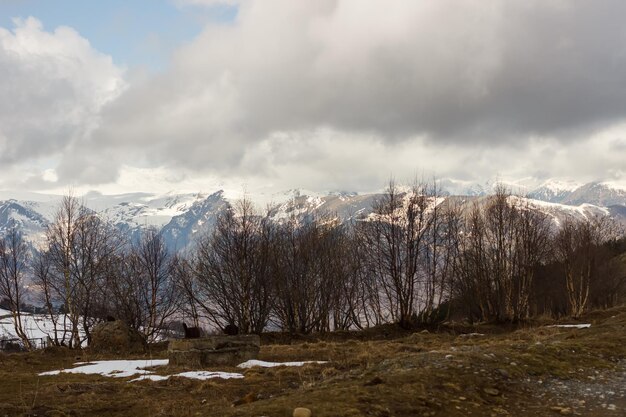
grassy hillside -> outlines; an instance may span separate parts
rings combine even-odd
[[[298,367],[254,368],[243,371],[245,379],[199,381],[178,377],[162,381],[127,382],[132,378],[109,378],[96,375],[62,374],[55,376],[37,376],[41,372],[70,367],[76,362],[107,358],[91,356],[89,351],[75,352],[57,348],[25,354],[0,354],[0,415],[61,416],[290,416],[296,406],[310,407],[314,416],[475,416],[508,415],[522,416],[579,414],[589,416],[622,416],[626,407],[626,307],[588,314],[584,319],[593,325],[588,329],[566,329],[551,327],[530,327],[504,333],[493,327],[450,329],[437,333],[411,333],[380,331],[378,340],[358,340],[347,334],[327,340],[294,341],[290,344],[263,344],[259,359],[274,361],[325,360],[327,364]],[[154,368],[157,374],[170,375],[182,369]],[[149,357],[166,358],[165,351],[155,350]],[[223,367],[215,370],[237,372],[242,369]]]

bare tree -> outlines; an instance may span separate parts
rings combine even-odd
[[[454,275],[454,266],[458,256],[459,246],[458,242],[462,219],[459,205],[454,202],[441,196],[438,183],[434,180],[428,193],[432,202],[427,213],[428,220],[425,224],[422,255],[420,265],[422,280],[421,303],[422,307],[420,321],[424,323],[430,323],[445,319],[449,313],[449,303],[452,292],[452,283]],[[445,304],[448,308],[441,312],[440,307]]]
[[[22,341],[25,347],[30,351],[33,347],[24,328],[21,309],[23,294],[24,277],[28,268],[29,256],[29,250],[15,224],[4,237],[0,237],[0,296],[8,300],[8,304],[11,314],[16,334]]]
[[[52,264],[49,252],[44,250],[38,253],[33,262],[33,273],[34,283],[39,286],[40,291],[43,303],[53,326],[52,335],[48,335],[51,339],[54,345],[58,346],[64,343],[63,339],[59,340],[59,316],[54,304],[62,302],[56,298],[56,292],[54,288],[53,276],[50,270]]]
[[[420,309],[419,302],[423,288],[420,284],[420,269],[422,265],[424,246],[426,242],[429,223],[432,219],[429,215],[429,210],[434,201],[428,193],[426,186],[422,184],[414,184],[408,192],[402,192],[391,180],[385,193],[375,201],[371,218],[360,224],[364,255],[369,262],[369,268],[376,277],[385,303],[380,309],[390,313],[392,320],[407,328],[413,325]]]
[[[149,341],[156,341],[163,330],[165,321],[174,315],[179,307],[179,293],[176,287],[173,274],[173,258],[166,246],[162,236],[155,228],[148,228],[142,232],[139,243],[134,245],[128,262],[133,278],[137,280],[136,294],[138,303],[143,316],[141,320],[143,333]]]
[[[71,327],[69,345],[75,347],[80,347],[78,293],[78,286],[73,273],[74,255],[74,249],[76,245],[76,231],[79,220],[84,214],[84,209],[77,199],[70,195],[63,197],[54,219],[46,231],[47,248],[46,261],[51,264],[48,270],[47,283],[50,290],[63,305],[65,312],[64,318],[69,318]],[[67,329],[64,322],[62,344],[65,339],[65,333]]]
[[[142,295],[142,278],[138,273],[137,258],[132,252],[132,248],[126,247],[112,258],[108,268],[107,268],[105,293],[107,297],[106,315],[122,321],[134,330],[141,331],[146,325],[146,316],[143,301],[145,299]]]
[[[513,238],[515,249],[514,255],[515,259],[512,274],[512,295],[511,299],[512,319],[516,321],[529,318],[531,314],[531,293],[534,286],[535,277],[538,267],[550,259],[550,247],[552,235],[552,224],[548,215],[531,207],[527,202],[515,204],[515,229]]]
[[[180,294],[181,299],[180,308],[184,318],[189,316],[193,327],[200,327],[200,306],[196,299],[196,297],[199,292],[193,271],[193,266],[191,262],[183,256],[175,255],[172,262],[173,272],[177,290]]]
[[[63,320],[69,321],[69,346],[77,348],[81,346],[83,335],[88,342],[91,336],[90,329],[99,319],[97,314],[103,307],[102,289],[106,287],[106,273],[110,258],[115,254],[122,243],[111,227],[94,213],[83,206],[75,197],[68,195],[63,198],[53,221],[47,229],[45,254],[39,261],[45,261],[46,265],[40,264],[40,282],[43,278],[44,289],[51,292],[47,299],[62,303],[64,315]],[[61,344],[65,341],[65,333],[68,328],[64,322],[62,328],[64,333]]]
[[[608,261],[602,244],[615,236],[614,224],[608,217],[595,217],[576,220],[569,218],[563,223],[555,238],[554,244],[557,258],[562,265],[570,316],[579,317],[586,309],[588,304],[591,286],[593,281],[599,279],[598,273],[602,265]]]
[[[345,275],[340,264],[342,260],[341,251],[341,230],[334,218],[324,218],[320,220],[313,217],[301,220],[293,217],[281,225],[275,241],[272,272],[274,287],[274,312],[275,320],[284,330],[296,333],[309,333],[313,331],[330,331],[332,317],[333,326],[344,327],[345,313],[340,306],[342,302],[340,292]]]
[[[466,306],[469,316],[481,320],[515,321],[527,318],[530,313],[530,300],[535,272],[540,264],[545,261],[549,245],[551,225],[548,217],[544,214],[510,194],[504,187],[498,185],[495,195],[490,197],[484,206],[475,205],[467,218],[461,243],[462,250],[458,259],[456,290],[458,296]]]
[[[270,241],[272,232],[271,224],[265,219],[257,214],[250,200],[244,198],[233,207],[229,207],[219,215],[214,232],[199,242],[193,263],[195,277],[199,294],[194,297],[196,301],[203,309],[214,324],[221,328],[229,324],[236,324],[243,333],[261,333],[269,320],[270,309],[269,258]]]

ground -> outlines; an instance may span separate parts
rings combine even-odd
[[[0,416],[277,416],[290,416],[295,407],[310,407],[314,417],[333,416],[548,416],[553,415],[626,416],[626,307],[591,314],[580,320],[593,324],[587,329],[546,327],[544,323],[528,323],[516,329],[497,326],[451,326],[429,331],[405,332],[391,326],[357,334],[344,333],[318,337],[291,338],[284,335],[265,336],[259,359],[278,362],[311,360],[329,362],[298,367],[255,368],[245,370],[226,367],[211,370],[244,373],[244,379],[215,379],[203,381],[174,377],[161,381],[129,382],[133,377],[119,378],[63,373],[53,376],[38,376],[41,372],[73,367],[75,362],[118,358],[91,355],[88,350],[73,351],[57,348],[23,354],[0,354]],[[169,375],[190,370],[165,366],[152,369],[156,374]],[[155,346],[151,354],[133,359],[166,358],[166,351]]]

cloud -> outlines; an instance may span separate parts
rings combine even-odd
[[[625,80],[622,75],[626,60],[623,44],[626,32],[619,17],[626,9],[622,2],[555,2],[443,1],[433,2],[402,0],[386,3],[356,0],[302,2],[268,0],[243,3],[235,26],[207,28],[202,35],[176,55],[170,76],[182,90],[174,89],[171,94],[174,103],[202,108],[209,114],[223,110],[203,100],[207,95],[217,95],[236,110],[236,126],[226,126],[257,138],[272,131],[297,130],[328,126],[347,131],[377,131],[393,141],[424,132],[437,140],[477,140],[487,136],[498,136],[514,141],[521,134],[545,134],[591,128],[598,124],[623,118]]]
[[[51,32],[45,31],[40,21],[32,17],[24,20],[15,18],[13,31],[0,28],[0,166],[4,172],[11,166],[72,151],[74,145],[85,139],[97,127],[101,109],[116,98],[124,87],[123,70],[115,66],[110,57],[95,51],[86,40],[70,27],[60,27]],[[46,175],[48,180],[53,177]]]
[[[60,182],[75,178],[91,183],[116,181],[119,167],[130,165],[225,177],[261,178],[270,183],[320,189],[355,187],[365,189],[380,185],[391,174],[408,178],[418,170],[434,171],[438,175],[478,179],[495,175],[601,177],[620,170],[622,162],[610,155],[611,143],[622,137],[626,115],[626,28],[621,20],[626,13],[626,3],[616,0],[529,1],[469,0],[414,1],[322,0],[311,2],[284,0],[249,0],[238,2],[238,17],[229,24],[208,24],[197,38],[176,50],[166,71],[129,82],[128,88],[117,98],[76,120],[92,120],[70,147],[80,160],[68,154],[57,168]],[[214,5],[212,0],[182,0],[178,3]],[[75,125],[65,120],[58,129],[70,129]]]
[[[106,128],[95,136],[97,142],[133,142],[142,146],[153,144],[149,157],[175,164],[209,165],[221,170],[238,164],[246,148],[276,132],[304,132],[326,126],[349,135],[367,132],[375,133],[389,145],[422,134],[434,142],[487,144],[506,141],[518,147],[525,144],[530,136],[555,136],[567,142],[624,118],[626,53],[623,46],[626,32],[619,17],[626,9],[622,2],[555,2],[443,1],[435,2],[409,1],[382,2],[354,0],[307,2],[268,0],[243,3],[235,25],[207,27],[198,38],[178,51],[169,71],[144,84],[132,87],[107,114]]]

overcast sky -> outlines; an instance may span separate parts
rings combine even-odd
[[[578,181],[605,180],[626,184],[626,3],[622,0],[434,0],[315,0],[125,0],[95,1],[75,0],[1,0],[0,5],[0,189],[54,192],[72,187],[112,193],[134,191],[210,191],[219,187],[280,190],[299,187],[320,192],[342,190],[365,192],[381,188],[390,176],[403,180],[423,175],[479,182],[495,178],[570,179]]]

